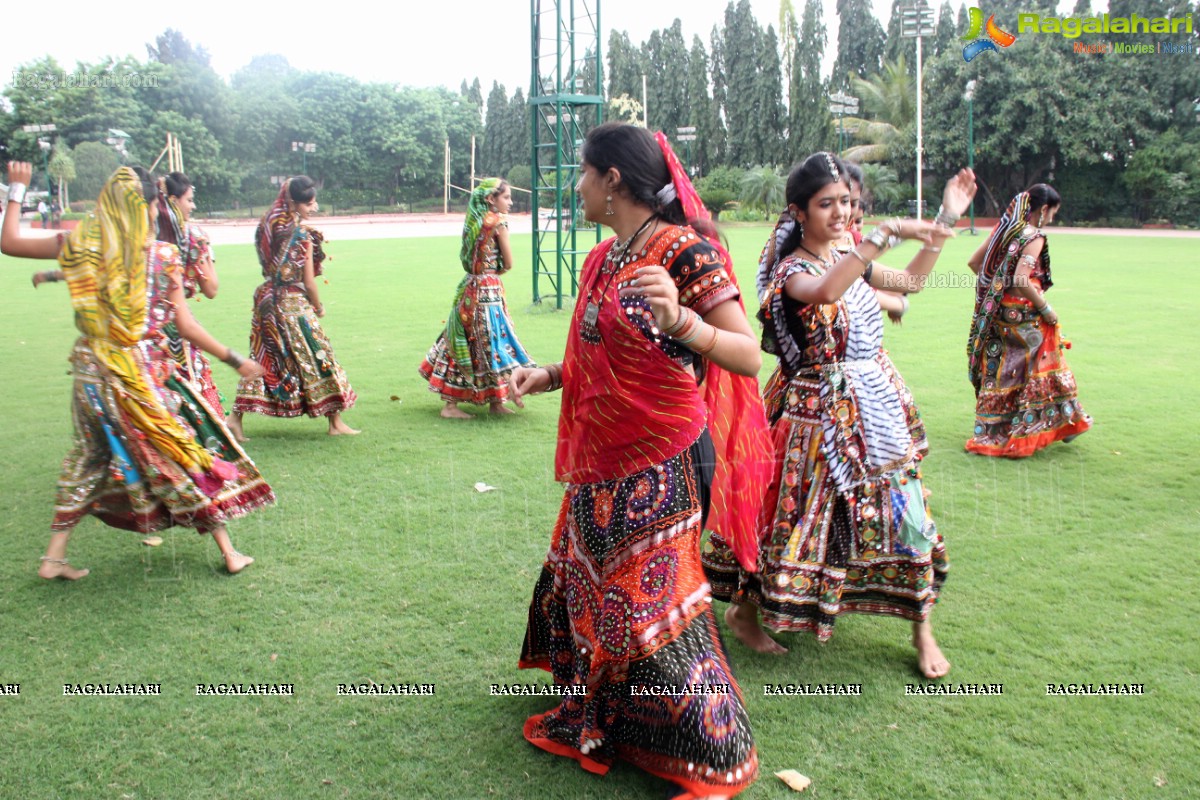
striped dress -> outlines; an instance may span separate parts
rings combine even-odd
[[[758,573],[739,570],[725,542],[715,533],[705,546],[702,559],[716,598],[758,604],[765,627],[776,631],[808,630],[823,640],[830,638],[837,615],[846,612],[876,613],[917,621],[927,618],[948,568],[943,541],[927,511],[918,464],[928,449],[921,420],[909,392],[882,346],[882,316],[875,294],[865,281],[856,281],[834,305],[802,304],[781,290],[791,276],[803,272],[819,277],[825,267],[791,254],[775,267],[763,307],[764,349],[781,356],[784,402],[772,429],[775,475],[763,506]]]

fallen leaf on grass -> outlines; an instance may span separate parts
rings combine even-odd
[[[797,792],[801,792],[811,784],[811,779],[794,770],[784,770],[773,774],[780,779],[790,788]]]
[[[390,398],[391,401],[400,401],[401,399],[399,396],[395,395],[391,395]]]
[[[322,785],[332,785],[333,781],[330,779],[324,779],[321,781]]]
[[[1122,453],[1114,450],[1113,452],[1112,450],[1113,455],[1117,455],[1118,456],[1122,455]]]
[[[496,487],[491,486],[481,481],[475,483],[474,487],[476,491],[482,493],[496,490]]]
[[[151,547],[159,547],[163,542],[162,537],[156,536],[147,536],[142,541],[143,544]]]
[[[890,729],[895,730],[899,730],[899,727],[897,723],[893,723],[886,726]]]
[[[1154,776],[1154,783],[1156,787],[1160,788],[1164,787],[1167,783],[1166,779],[1160,776]]]
[[[270,660],[271,662],[275,662],[278,658],[278,654],[273,652],[270,656]]]

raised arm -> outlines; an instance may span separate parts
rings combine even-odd
[[[27,162],[10,161],[8,165],[9,193],[2,225],[0,229],[0,252],[15,257],[41,259],[57,259],[61,247],[59,235],[47,236],[27,236],[22,234],[20,227],[21,203],[32,176],[32,165]]]

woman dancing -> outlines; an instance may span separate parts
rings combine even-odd
[[[816,153],[790,173],[785,194],[796,226],[779,248],[784,257],[775,265],[759,317],[764,323],[763,350],[779,356],[785,381],[782,410],[773,427],[775,476],[764,503],[757,574],[739,568],[719,531],[705,547],[704,564],[716,597],[732,601],[725,617],[736,635],[754,651],[786,653],[760,626],[776,631],[812,630],[822,642],[830,638],[838,614],[850,612],[884,614],[911,620],[920,672],[931,679],[945,675],[951,667],[934,640],[929,617],[946,571],[945,546],[925,507],[919,465],[927,449],[923,426],[909,392],[883,348],[880,303],[873,288],[916,293],[936,262],[943,240],[954,235],[948,226],[912,220],[886,221],[853,250],[835,249],[851,219],[850,190],[843,163],[830,153]],[[940,220],[951,224],[975,191],[973,174],[965,169],[947,184]],[[886,250],[891,236],[925,242],[906,269],[895,270],[870,262]]]
[[[1048,244],[1042,227],[1052,222],[1062,202],[1059,193],[1047,184],[1037,184],[1014,197],[1004,215],[985,243],[974,253],[967,264],[978,274],[974,312],[968,343],[968,368],[977,399],[974,436],[966,442],[965,450],[982,455],[1023,458],[1057,441],[1068,442],[1091,427],[1092,421],[1079,404],[1075,380],[1061,352],[1065,346],[1058,325],[1058,317],[1044,296],[1052,285]]]
[[[318,209],[315,186],[308,176],[297,176],[284,183],[273,206],[268,210],[256,230],[256,244],[264,281],[255,292],[250,344],[252,356],[262,362],[264,375],[240,380],[229,427],[240,441],[245,441],[242,418],[247,411],[274,417],[326,416],[329,435],[359,434],[342,420],[342,411],[351,408],[357,399],[318,319],[324,316],[315,278],[322,274],[325,257],[322,233],[304,224]]]
[[[551,671],[556,685],[573,690],[556,708],[526,720],[525,737],[540,749],[575,759],[589,772],[604,774],[617,757],[682,786],[681,798],[733,796],[756,780],[758,764],[746,712],[719,638],[699,560],[698,544],[711,499],[711,527],[724,531],[752,567],[755,547],[753,524],[767,476],[758,448],[766,447],[766,428],[754,378],[762,361],[743,309],[729,259],[682,168],[662,133],[610,122],[591,130],[584,144],[578,190],[586,219],[612,228],[616,235],[594,248],[585,263],[564,362],[540,368],[518,368],[512,375],[512,398],[562,388],[556,475],[567,487],[546,560],[534,590],[520,666]]]
[[[215,299],[219,284],[208,236],[199,226],[189,222],[195,207],[194,188],[189,178],[181,172],[171,172],[160,183],[158,226],[158,240],[175,245],[179,250],[183,265],[182,283],[186,299],[192,299],[199,290],[207,299]],[[170,353],[177,363],[182,377],[195,383],[205,399],[215,411],[223,414],[222,398],[214,382],[211,367],[203,351],[180,336],[174,323],[163,327]]]
[[[182,336],[249,377],[261,373],[260,366],[217,342],[191,315],[184,298],[181,266],[176,248],[154,240],[158,190],[147,173],[122,166],[107,182],[98,200],[96,212],[67,237],[29,238],[22,236],[12,202],[19,203],[33,172],[29,163],[10,162],[9,213],[3,223],[0,247],[6,255],[59,260],[68,285],[80,335],[72,351],[74,446],[65,459],[59,482],[51,538],[38,573],[42,578],[76,580],[89,572],[71,567],[66,557],[70,533],[85,515],[94,515],[110,526],[147,533],[178,525],[213,535],[230,573],[238,573],[254,560],[234,550],[224,523],[274,501],[272,490],[208,404],[202,401],[193,385],[183,379],[161,343],[162,327],[173,320]]]
[[[512,414],[505,404],[508,396],[508,378],[516,368],[536,366],[517,339],[507,308],[500,276],[512,267],[513,261],[505,216],[511,206],[511,187],[501,179],[491,178],[483,181],[472,192],[463,229],[460,260],[467,274],[458,285],[452,310],[445,327],[419,367],[420,374],[428,381],[430,390],[439,394],[445,403],[440,413],[445,418],[468,419],[472,416],[458,407],[459,401],[479,405],[489,405],[491,413]]]

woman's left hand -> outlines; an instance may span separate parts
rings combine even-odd
[[[640,267],[634,272],[635,278],[631,283],[619,291],[620,297],[642,297],[648,302],[660,331],[677,323],[681,311],[678,300],[678,290],[673,279],[665,268],[656,265]]]
[[[946,184],[943,195],[942,204],[944,209],[956,215],[961,215],[968,207],[976,191],[975,175],[971,169],[963,168],[952,178]]]

